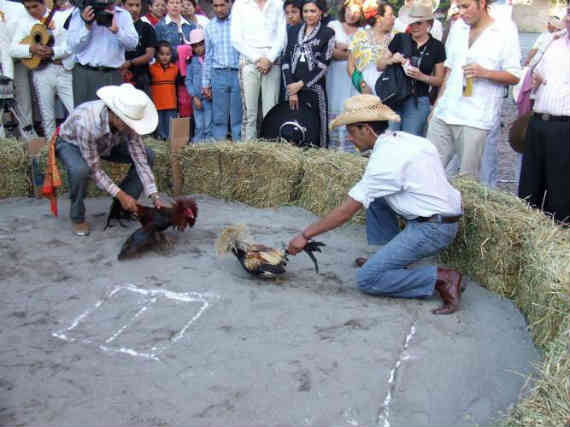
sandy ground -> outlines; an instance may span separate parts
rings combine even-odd
[[[225,203],[209,197],[198,197],[200,212],[196,227],[184,233],[168,233],[176,241],[173,246],[130,261],[116,261],[120,246],[136,225],[102,231],[110,199],[88,199],[87,212],[93,231],[87,239],[71,235],[67,200],[60,200],[61,218],[50,217],[46,200],[20,199],[2,200],[0,207],[0,277],[3,293],[0,305],[0,425],[109,426],[133,425],[254,426],[489,425],[517,400],[525,377],[538,357],[523,318],[510,301],[497,297],[475,283],[469,281],[460,312],[443,318],[429,312],[439,305],[439,299],[403,300],[365,296],[355,289],[353,259],[367,251],[363,226],[350,225],[322,236],[327,248],[319,257],[322,274],[316,275],[306,254],[291,258],[286,275],[278,281],[263,281],[247,275],[233,257],[218,259],[214,252],[214,238],[229,223],[247,223],[257,241],[278,247],[316,216],[298,208],[256,209],[237,203]]]

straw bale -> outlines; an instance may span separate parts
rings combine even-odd
[[[510,426],[570,426],[570,350],[569,341],[570,333],[568,316],[565,318],[565,331],[549,344],[543,359],[537,366],[537,377],[534,382],[526,382],[532,385],[528,395],[519,401],[510,413],[504,424]]]
[[[297,204],[319,216],[323,216],[343,202],[346,198],[351,187],[355,185],[360,179],[367,163],[367,159],[357,154],[323,150],[310,150],[305,153],[303,164],[303,175],[300,187],[299,199]],[[365,223],[365,213],[362,209],[353,218],[353,222]]]
[[[570,311],[570,230],[554,225],[552,221],[544,217],[534,222],[533,226],[526,232],[522,252],[521,279],[519,283],[519,290],[516,300],[517,305],[523,310],[527,318],[535,344],[539,346],[544,346],[559,335],[565,319]]]
[[[256,207],[271,207],[290,203],[294,200],[297,186],[302,170],[302,160],[298,149],[288,144],[279,144],[259,141],[235,144],[227,142],[190,145],[184,148],[180,155],[183,175],[183,193],[205,193],[223,199],[240,201]]]
[[[458,234],[453,244],[439,256],[441,261],[456,268],[475,279],[491,290],[510,298],[515,297],[520,277],[521,251],[530,222],[535,218],[544,215],[531,211],[525,202],[510,194],[490,189],[466,177],[458,177],[453,184],[462,194],[464,216],[461,220]]]
[[[2,166],[0,169],[0,198],[15,197],[23,197],[31,194],[31,182],[29,176],[29,162],[27,154],[23,144],[19,141],[15,139],[0,139],[0,163]]]

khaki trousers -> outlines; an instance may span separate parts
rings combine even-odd
[[[479,180],[480,176],[481,161],[487,138],[489,131],[468,126],[450,125],[437,117],[433,117],[429,123],[427,137],[438,149],[443,166],[446,168],[456,152],[458,156],[460,174],[469,174]]]
[[[257,138],[257,123],[259,98],[261,93],[261,100],[263,117],[278,103],[280,87],[281,70],[279,64],[274,64],[269,72],[264,75],[257,71],[255,64],[248,61],[240,57],[239,74],[239,80],[242,99],[242,139],[245,141]]]

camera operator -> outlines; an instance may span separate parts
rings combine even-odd
[[[75,107],[84,102],[98,99],[96,93],[100,87],[108,85],[119,85],[122,81],[120,67],[125,63],[125,51],[135,49],[139,41],[139,36],[133,24],[130,13],[114,4],[113,0],[85,0],[77,4],[78,8],[73,12],[69,27],[68,38],[68,46],[75,56],[76,63],[73,72],[73,89],[74,103]]]
[[[430,31],[434,21],[434,17],[430,4],[416,3],[410,7],[408,18],[409,30],[410,34],[404,33],[397,34],[389,45],[389,49],[392,54],[386,61],[387,64],[394,63],[401,63],[410,82],[413,94],[394,110],[401,116],[401,122],[390,122],[390,129],[403,131],[419,136],[423,136],[430,110],[429,87],[441,87],[445,71],[443,66],[446,56],[444,45],[432,36]],[[403,56],[405,38],[411,39],[412,53],[411,57],[407,58]]]

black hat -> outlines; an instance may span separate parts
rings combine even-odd
[[[291,110],[288,102],[284,102],[276,105],[269,111],[263,120],[261,127],[260,138],[273,139],[282,138],[298,146],[319,146],[320,136],[320,122],[318,112],[318,107],[307,101],[300,100],[299,105],[299,110],[295,111]]]

